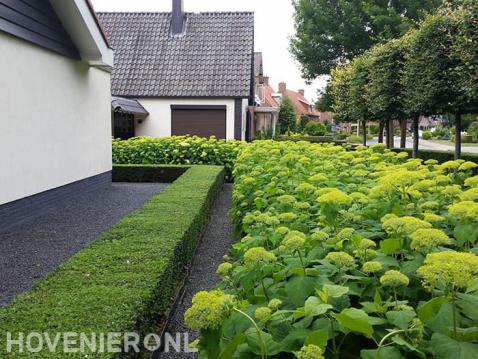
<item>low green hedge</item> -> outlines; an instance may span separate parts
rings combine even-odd
[[[282,135],[284,136],[280,136],[276,139],[279,141],[292,141],[296,142],[301,141],[305,141],[313,143],[328,143],[343,144],[347,141],[341,140],[336,140],[331,136],[290,136]]]
[[[53,339],[56,333],[75,332],[80,333],[137,332],[143,334],[152,331],[171,302],[191,260],[197,240],[208,217],[209,208],[224,183],[224,171],[222,167],[208,166],[192,166],[175,182],[145,203],[143,207],[124,218],[90,245],[69,259],[45,279],[36,284],[32,290],[19,296],[9,305],[0,309],[0,358],[32,357],[37,358],[84,358],[93,356],[59,352],[55,354],[45,351],[38,353],[7,353],[5,340],[7,331],[13,333],[13,338],[17,338],[19,333],[37,332],[50,334]],[[96,353],[94,358],[114,358],[116,354]]]
[[[452,160],[454,159],[454,151],[426,150],[420,149],[418,155],[419,158],[426,160],[430,159],[434,159],[440,162],[440,163]],[[461,157],[463,160],[470,161],[478,163],[478,154],[466,153],[462,153]],[[412,153],[412,149],[406,148],[407,149],[399,148],[394,148],[393,151],[398,152],[407,152],[411,157]]]
[[[243,144],[243,142],[232,140],[228,141],[222,140],[218,140],[213,137],[208,139],[194,136],[174,136],[170,137],[153,138],[151,137],[140,137],[127,140],[113,140],[112,144],[113,164],[120,164],[189,165],[195,164],[200,165],[217,165],[225,167],[227,179],[230,180],[233,166],[240,148]]]

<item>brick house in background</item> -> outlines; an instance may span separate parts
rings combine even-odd
[[[263,63],[263,57],[261,52],[256,52],[254,55],[254,76],[255,96],[254,105],[249,108],[252,120],[251,123],[251,131],[252,137],[254,137],[261,133],[271,130],[274,137],[276,127],[279,119],[280,105],[280,99],[281,95],[276,93],[270,85],[268,76],[264,76]]]
[[[298,92],[293,91],[288,89],[285,82],[281,82],[279,85],[279,93],[284,97],[288,97],[291,101],[294,107],[297,119],[298,119],[304,114],[308,116],[310,121],[320,122],[324,122],[326,120],[321,118],[321,113],[316,109],[315,104],[311,103],[305,98],[305,94],[303,89],[298,90]]]

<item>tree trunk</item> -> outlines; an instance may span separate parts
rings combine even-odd
[[[378,138],[378,143],[383,143],[384,137],[384,133],[383,135],[384,129],[384,123],[381,121],[379,121]]]
[[[362,121],[363,133],[363,145],[366,146],[367,146],[367,129],[366,124],[367,126],[367,121]]]
[[[387,141],[388,145],[387,147],[391,149],[392,148],[394,148],[394,122],[395,121],[391,120],[389,122],[388,120],[387,137]]]
[[[413,122],[412,126],[413,134],[413,146],[412,157],[414,158],[418,158],[419,140],[419,117],[418,115],[413,117]]]
[[[455,159],[460,159],[461,157],[461,140],[462,120],[462,116],[459,112],[457,115],[456,113],[455,136]]]
[[[400,140],[400,148],[406,148],[406,144],[407,128],[407,120],[405,119],[401,119],[400,122],[401,137]]]

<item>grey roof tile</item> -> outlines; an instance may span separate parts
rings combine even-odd
[[[254,27],[254,15],[250,12],[187,13],[185,32],[181,37],[171,37],[170,32],[171,13],[98,13],[112,47],[115,49],[115,64],[112,76],[112,94],[117,96],[140,97],[249,97],[253,67]]]

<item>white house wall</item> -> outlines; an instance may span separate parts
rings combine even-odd
[[[110,74],[106,72],[67,58],[0,32],[0,205],[15,200],[106,172],[111,170],[111,121]]]
[[[138,99],[142,106],[149,112],[149,116],[141,123],[137,123],[135,129],[135,136],[149,136],[154,137],[171,136],[171,105],[221,105],[226,106],[226,139],[234,139],[234,108],[235,104],[234,99],[179,99],[165,98],[161,99],[155,98],[143,98]]]

